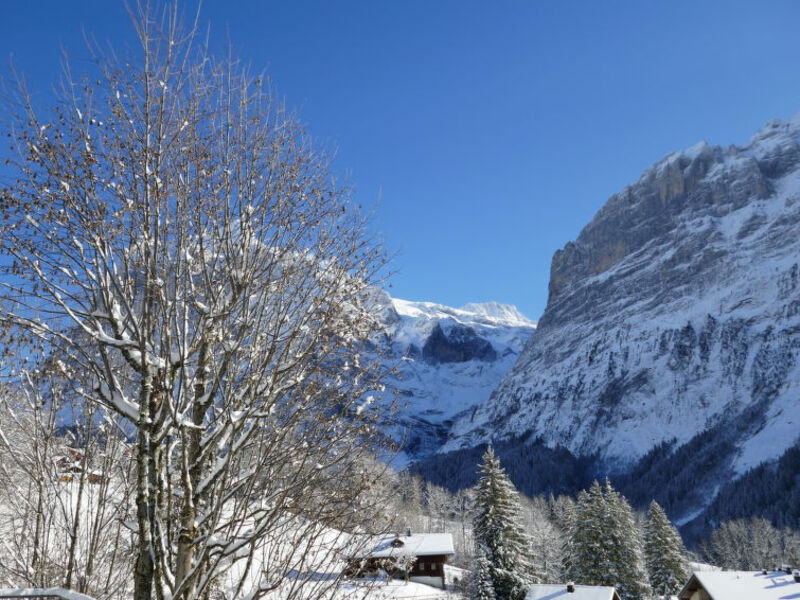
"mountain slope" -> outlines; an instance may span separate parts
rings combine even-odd
[[[383,293],[377,301],[387,336],[382,343],[387,351],[387,365],[395,370],[387,384],[399,394],[399,411],[392,434],[402,445],[403,454],[398,459],[397,466],[422,458],[437,450],[444,442],[453,418],[459,413],[486,401],[492,391],[513,365],[536,325],[512,306],[497,303],[469,304],[459,309],[428,302],[413,302],[392,298]]]
[[[597,470],[628,471],[659,443],[666,449],[659,463],[663,466],[690,440],[697,451],[680,467],[699,470],[691,483],[703,490],[696,501],[683,504],[673,517],[692,518],[710,501],[720,483],[783,453],[798,440],[800,375],[800,119],[770,123],[745,146],[713,147],[703,143],[670,155],[647,170],[639,180],[611,198],[576,238],[553,256],[547,309],[521,356],[487,402],[457,419],[442,451],[468,448],[492,439],[528,435],[553,446],[563,446],[577,456],[598,455]],[[702,455],[711,462],[704,472],[693,459]]]

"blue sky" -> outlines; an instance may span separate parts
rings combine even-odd
[[[337,149],[336,170],[349,178],[361,203],[376,206],[374,225],[394,255],[391,294],[407,299],[435,301],[457,306],[467,302],[494,300],[518,305],[528,316],[538,319],[546,304],[550,260],[553,252],[574,238],[606,200],[664,155],[704,139],[713,144],[743,143],[769,119],[790,117],[800,110],[800,3],[788,1],[616,1],[482,2],[439,0],[290,2],[205,0],[202,15],[220,48],[230,39],[240,55],[255,67],[264,67],[319,142]],[[45,101],[52,81],[58,76],[60,46],[67,48],[78,71],[86,57],[81,30],[119,45],[132,45],[131,28],[121,3],[112,0],[4,2],[0,23],[0,58],[5,66],[10,55]]]

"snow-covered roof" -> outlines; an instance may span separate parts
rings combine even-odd
[[[60,598],[66,600],[94,600],[91,597],[74,591],[61,588],[20,588],[0,589],[0,598],[32,598],[51,597]]]
[[[440,599],[445,600],[453,600],[453,596],[445,591],[420,583],[397,580],[389,580],[384,579],[369,579],[347,580],[340,584],[336,595],[334,595],[335,600],[403,600],[407,599],[428,600]]]
[[[417,533],[409,535],[388,535],[375,538],[357,558],[369,557],[376,558],[384,558],[409,556],[454,555],[454,548],[452,535],[448,533]]]
[[[539,584],[529,586],[525,600],[616,600],[618,597],[614,587],[602,586],[574,585],[574,592],[569,592],[566,584]]]
[[[679,595],[680,598],[690,598],[693,591],[698,590],[698,583],[708,593],[713,600],[778,600],[788,598],[800,598],[800,583],[795,582],[792,575],[781,572],[769,572],[765,575],[760,571],[695,571]]]

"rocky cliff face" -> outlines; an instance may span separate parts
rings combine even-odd
[[[553,255],[547,308],[522,355],[487,402],[456,419],[444,451],[470,447],[484,441],[529,433],[552,445],[563,445],[577,455],[597,454],[603,467],[624,471],[659,443],[675,439],[676,448],[709,430],[709,436],[725,437],[731,449],[717,472],[729,478],[785,451],[800,433],[800,120],[770,123],[745,146],[715,147],[703,143],[670,155],[647,170],[639,180],[611,198],[575,240]]]
[[[387,384],[399,395],[399,411],[391,434],[402,446],[402,454],[394,465],[400,467],[407,462],[421,459],[436,451],[447,440],[447,433],[456,414],[485,402],[492,391],[513,365],[527,340],[535,329],[535,323],[523,316],[515,307],[496,303],[470,304],[458,309],[427,302],[412,302],[391,298],[384,293],[378,293],[375,309],[385,326],[385,338],[380,342],[386,355],[387,368],[395,370]]]

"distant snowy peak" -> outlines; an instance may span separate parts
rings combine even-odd
[[[475,323],[513,327],[536,328],[536,323],[522,314],[516,306],[496,302],[476,303],[468,303],[459,308],[455,308],[430,302],[405,300],[392,298],[391,302],[399,315],[414,318],[422,318],[435,320],[444,319],[451,319],[464,324]]]
[[[485,303],[469,303],[462,306],[459,310],[492,319],[502,323],[514,326],[526,327],[535,327],[536,323],[525,316],[520,312],[516,306],[512,305],[495,302],[487,302]]]
[[[395,430],[389,433],[403,442],[405,461],[414,461],[435,452],[445,441],[450,424],[456,415],[486,401],[491,392],[510,369],[537,326],[515,307],[494,302],[468,304],[459,309],[430,302],[416,302],[392,298],[383,293],[376,295],[376,312],[384,320],[384,350],[393,372],[389,385],[402,399]]]

